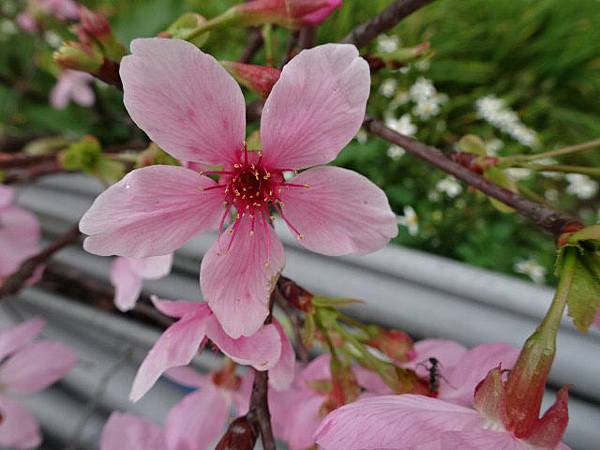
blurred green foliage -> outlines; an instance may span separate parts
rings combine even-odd
[[[389,34],[399,37],[401,47],[411,47],[428,40],[432,49],[426,59],[397,70],[384,69],[374,75],[369,112],[377,117],[410,115],[418,139],[449,151],[465,134],[479,134],[486,142],[501,139],[500,156],[533,152],[476,115],[475,100],[491,95],[501,98],[538,137],[540,145],[535,151],[547,150],[600,137],[600,26],[600,8],[596,0],[568,2],[561,0],[439,0],[405,20]],[[388,156],[388,144],[371,136],[363,143],[354,140],[335,162],[365,174],[387,192],[394,210],[401,215],[405,206],[412,205],[419,217],[419,232],[412,237],[403,226],[395,242],[498,271],[513,273],[517,261],[532,257],[551,273],[554,254],[552,240],[517,215],[499,212],[481,195],[468,191],[465,185],[459,194],[448,195],[435,188],[447,176],[407,155],[395,159]],[[127,142],[142,135],[123,110],[121,94],[111,87],[95,84],[97,102],[91,109],[72,105],[58,112],[46,102],[58,72],[50,56],[56,41],[71,36],[65,25],[50,21],[41,37],[23,33],[6,33],[0,29],[0,133],[13,135],[65,133],[74,139],[91,133],[105,145]],[[109,13],[116,35],[126,44],[135,37],[156,35],[186,11],[198,12],[206,17],[215,16],[237,2],[230,0],[136,0],[118,1],[97,0],[81,2]],[[568,182],[562,177],[552,178],[533,174],[519,183],[553,205],[582,215],[587,222],[596,222],[599,208],[598,195],[586,200],[564,192]],[[318,42],[337,41],[353,28],[385,7],[391,0],[345,0],[343,8],[335,12],[318,30]],[[393,96],[398,100],[421,76],[431,81],[446,98],[437,114],[426,120],[415,115],[410,102],[397,102],[390,108],[391,99],[380,94],[381,84],[393,78],[395,84]],[[203,49],[222,59],[237,59],[246,43],[246,30],[234,29],[214,31]],[[562,163],[600,166],[600,151],[594,150],[561,158]],[[275,56],[283,54],[289,33],[277,28],[273,33]],[[14,16],[19,7],[15,0],[3,0],[3,20]],[[378,43],[373,43],[365,52],[375,52]],[[265,61],[261,50],[255,61]],[[8,4],[15,4],[12,12],[6,10]]]

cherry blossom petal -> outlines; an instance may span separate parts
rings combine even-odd
[[[280,78],[275,85],[265,104],[262,115],[261,134],[265,165],[272,167],[290,169],[299,169],[329,162],[346,146],[358,131],[364,119],[366,105],[370,88],[370,75],[368,63],[359,56],[358,50],[353,45],[337,44],[327,44],[301,52],[284,67]]]
[[[407,449],[440,439],[443,432],[468,430],[479,426],[481,419],[477,412],[471,409],[429,397],[405,394],[407,395],[368,397],[335,410],[326,417],[315,434],[316,442],[325,450],[342,449],[346,450],[393,449]]]
[[[471,431],[453,431],[442,434],[442,450],[457,450],[455,449],[468,450],[532,450],[529,445],[513,436],[510,432],[502,431],[496,431],[479,429]]]
[[[199,349],[206,335],[206,316],[192,314],[181,319],[169,327],[159,338],[142,363],[136,375],[130,395],[130,399],[135,402],[141,398],[156,382],[163,372],[172,367],[188,365]]]
[[[14,192],[12,189],[0,184],[0,210],[11,205],[14,199]]]
[[[142,290],[142,279],[140,275],[133,270],[130,258],[122,257],[118,257],[112,262],[110,270],[110,281],[115,289],[114,303],[120,311],[126,311],[130,310],[134,307],[139,296]]]
[[[166,276],[171,272],[173,260],[173,253],[170,254],[150,257],[139,259],[133,259],[133,267],[136,272],[145,279],[159,279]]]
[[[171,380],[182,385],[195,388],[205,388],[209,384],[213,384],[210,375],[204,375],[189,367],[179,366],[181,367],[174,367],[166,371],[164,375]]]
[[[0,250],[0,278],[10,274],[16,270],[24,260],[35,254],[39,251],[40,229],[39,223],[37,219],[33,214],[18,207],[13,206],[9,206],[0,210]]]
[[[41,445],[42,437],[38,424],[34,417],[24,408],[20,405],[12,400],[5,397],[0,397],[0,416],[2,419],[0,422],[0,446],[4,448],[20,449],[32,449],[37,448]]]
[[[4,385],[11,393],[28,394],[37,392],[56,382],[72,369],[76,361],[76,357],[72,350],[62,343],[49,341],[40,341],[20,350],[3,363],[0,369],[0,384]]]
[[[358,366],[358,367],[353,368],[355,374],[358,382],[361,387],[365,389],[368,394],[384,395],[388,395],[393,394],[392,390],[381,378],[376,372],[366,369],[362,367]]]
[[[264,326],[251,336],[241,336],[235,339],[226,334],[215,316],[211,316],[207,321],[207,337],[213,341],[219,348],[224,353],[237,363],[245,365],[251,365],[258,370],[268,370],[275,366],[281,355],[281,343],[280,338],[274,325],[270,324]]]
[[[166,444],[164,433],[161,427],[141,417],[130,414],[117,412],[113,412],[104,427],[102,433],[100,446],[100,450],[165,450]]]
[[[179,318],[193,314],[197,316],[201,316],[206,318],[213,314],[207,303],[185,300],[162,300],[155,296],[151,297],[151,298],[153,304],[161,313],[170,317]]]
[[[0,330],[0,360],[24,346],[33,340],[42,330],[46,323],[44,319],[32,319],[19,324],[18,325]]]
[[[388,243],[397,233],[397,225],[396,218],[390,207],[385,193],[365,177],[349,170],[335,167],[317,167],[306,171],[290,180],[290,183],[310,186],[306,188],[290,187],[282,190],[280,197],[284,204],[283,213],[288,221],[295,227],[302,236],[299,243],[313,251],[327,255],[335,256],[354,253],[364,254],[380,249]]]
[[[507,344],[499,343],[492,344],[482,344],[468,351],[460,361],[452,370],[443,372],[444,377],[448,381],[442,380],[439,393],[439,398],[466,406],[473,405],[475,387],[483,380],[491,369],[500,366],[504,369],[511,369],[515,362],[520,351]]]
[[[239,86],[212,56],[204,53],[191,43],[176,39],[147,38],[134,40],[131,44],[131,55],[121,59],[120,73],[123,84],[125,106],[133,120],[157,144],[178,159],[213,164],[233,163],[243,144],[245,133],[245,101]]]
[[[252,235],[252,220],[248,217],[243,217],[240,221],[236,233],[229,233],[233,226],[212,246],[202,259],[200,278],[201,288],[212,310],[228,335],[234,338],[253,335],[261,326],[269,313],[268,305],[270,294],[285,262],[283,247],[276,234],[270,226],[262,226],[261,219],[257,218]],[[228,252],[224,252],[229,247],[230,239],[234,239]]]
[[[330,366],[331,356],[328,354],[322,354],[316,358],[311,361],[299,374],[297,378],[298,383],[301,385],[306,383],[306,381],[318,380],[327,379],[331,377]]]
[[[89,236],[84,243],[84,247],[88,252],[104,256],[117,255],[138,258],[168,254],[180,247],[195,234],[208,229],[216,224],[222,208],[223,194],[220,189],[209,191],[202,190],[217,184],[212,180],[192,170],[181,167],[157,165],[134,170],[98,196],[89,210],[85,213],[80,222],[80,230]]]
[[[170,410],[166,420],[166,434],[167,448],[171,450],[188,449],[208,449],[222,435],[228,416],[229,406],[221,392],[213,385],[207,385],[205,388],[186,396]]]
[[[304,450],[312,446],[315,441],[313,435],[318,428],[322,418],[320,414],[320,409],[325,399],[324,397],[315,395],[304,399],[297,398],[295,404],[290,406],[293,410],[287,410],[290,415],[290,426],[286,427],[285,439],[291,450]]]
[[[296,357],[295,352],[287,335],[280,323],[276,320],[274,320],[273,324],[278,332],[281,343],[281,355],[275,366],[269,370],[269,380],[270,386],[277,390],[284,390],[289,388],[294,378]]]

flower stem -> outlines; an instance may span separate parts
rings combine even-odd
[[[586,150],[600,146],[600,138],[590,141],[545,152],[528,155],[518,155],[507,157],[502,159],[503,162],[512,162],[531,161],[564,155]]]
[[[541,164],[522,162],[516,162],[508,165],[507,167],[515,167],[524,168],[536,171],[545,172],[579,173],[595,177],[600,177],[600,168],[581,166],[576,166],[557,164]]]

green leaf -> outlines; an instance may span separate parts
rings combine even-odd
[[[568,242],[572,244],[576,244],[581,241],[596,240],[600,241],[600,224],[589,226],[578,231],[574,233],[569,237]]]
[[[518,187],[516,181],[511,178],[502,170],[496,167],[491,166],[484,173],[484,177],[489,180],[504,188],[513,192],[518,192]],[[489,198],[490,202],[495,208],[501,212],[506,213],[510,213],[514,212],[514,209],[499,201],[493,198]]]
[[[572,282],[567,295],[568,315],[572,318],[575,325],[582,332],[586,331],[594,321],[600,307],[600,252],[596,251],[592,252],[582,252],[578,249],[573,247],[563,248],[562,252],[575,252],[574,272]]]
[[[112,160],[102,157],[98,163],[95,171],[99,177],[104,181],[110,184],[115,183],[122,178],[125,172],[125,165],[121,162]]]
[[[82,170],[87,173],[93,173],[96,169],[102,157],[102,150],[98,141],[92,136],[86,136],[80,140],[70,145],[64,153],[63,156],[63,167],[68,170]]]

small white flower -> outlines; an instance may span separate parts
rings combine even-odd
[[[397,88],[397,84],[398,84],[396,80],[392,78],[387,78],[389,79],[384,80],[380,86],[379,90],[380,94],[388,98],[389,98],[393,97]]]
[[[423,120],[427,120],[432,117],[436,116],[440,111],[440,104],[434,97],[428,98],[418,101],[412,111],[413,114]]]
[[[408,136],[412,136],[418,131],[416,126],[412,122],[410,114],[404,114],[398,119],[391,117],[386,118],[385,121],[386,126],[397,132]]]
[[[2,19],[0,22],[0,33],[6,35],[12,35],[14,34],[18,31],[16,26],[14,22],[8,19]]]
[[[586,175],[580,174],[567,174],[566,178],[569,184],[566,189],[567,193],[574,195],[579,198],[585,200],[591,199],[595,196],[598,191],[599,186],[597,182]]]
[[[397,145],[391,145],[387,150],[387,155],[393,160],[399,160],[405,153],[405,149]]]
[[[504,146],[504,142],[499,139],[495,138],[485,143],[487,153],[491,156],[497,156],[498,151]]]
[[[396,51],[399,47],[400,43],[400,39],[395,35],[387,36],[389,35],[380,35],[377,39],[377,48],[379,52],[384,53],[390,53]]]
[[[418,70],[422,72],[428,71],[431,66],[431,63],[429,59],[423,59],[419,61],[415,64],[415,65]]]
[[[549,178],[558,179],[563,178],[563,174],[558,172],[544,171],[540,171],[540,174],[545,177]],[[552,165],[557,164],[557,161],[552,158],[546,158],[535,161],[537,164],[544,165]]]
[[[507,134],[520,143],[525,146],[534,147],[538,144],[538,138],[535,131],[525,126],[520,120],[517,114],[505,105],[504,101],[492,95],[488,95],[477,100],[475,105],[478,116],[500,130]]]
[[[57,48],[61,46],[63,41],[63,39],[56,33],[52,31],[48,31],[44,33],[44,38],[48,45],[53,48]]]
[[[528,259],[519,261],[514,265],[515,272],[519,273],[524,274],[530,277],[535,284],[541,284],[545,282],[546,273],[546,269],[542,266],[534,259]]]
[[[409,94],[412,100],[416,102],[425,99],[433,97],[437,94],[437,91],[433,84],[431,80],[423,77],[419,77],[415,82],[409,89]]]
[[[453,176],[449,176],[437,182],[435,189],[439,192],[444,193],[450,198],[454,198],[460,194],[463,190],[461,185]]]
[[[407,227],[408,231],[411,236],[414,236],[418,234],[418,217],[414,209],[410,206],[404,206],[404,216],[397,216],[397,221],[398,225]]]

